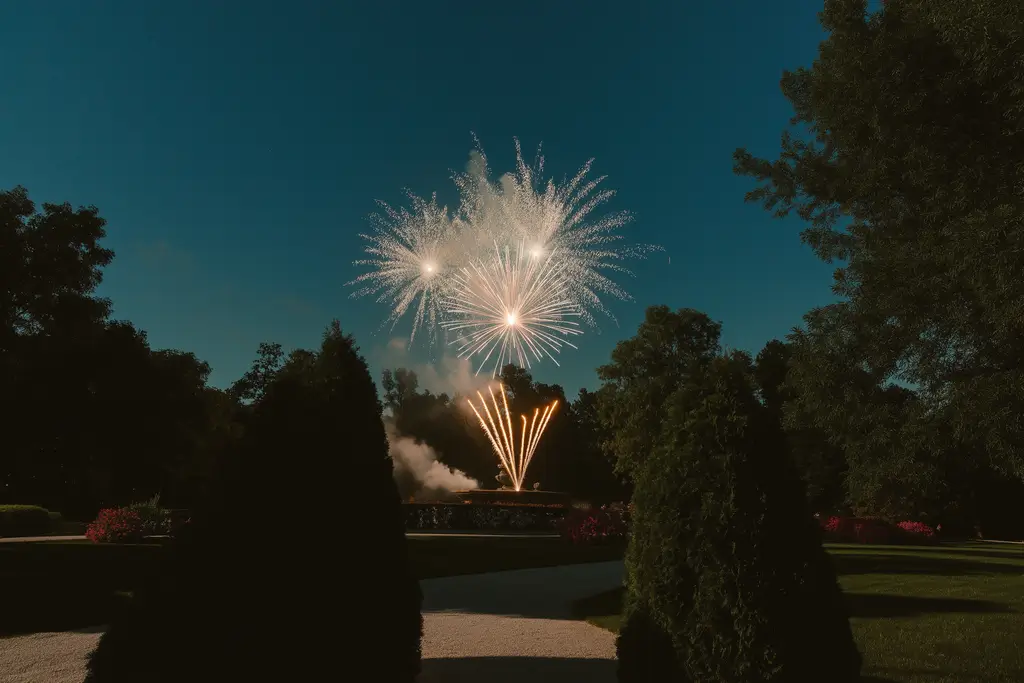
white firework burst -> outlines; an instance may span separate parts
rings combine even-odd
[[[545,160],[539,148],[533,166],[524,161],[520,142],[515,138],[516,171],[501,177],[497,185],[491,183],[485,154],[477,141],[476,161],[466,173],[456,176],[456,183],[464,197],[462,211],[470,206],[476,209],[475,223],[488,226],[488,237],[496,234],[514,242],[523,241],[531,258],[541,258],[556,251],[565,268],[570,297],[579,308],[583,319],[591,326],[596,326],[596,321],[590,310],[594,309],[615,320],[601,300],[602,294],[628,301],[632,298],[608,276],[612,273],[633,276],[623,264],[626,260],[639,259],[661,248],[653,245],[624,245],[620,229],[632,221],[632,215],[625,211],[615,212],[593,219],[592,214],[615,195],[615,190],[599,188],[606,176],[588,179],[593,159],[583,165],[572,178],[558,185],[550,178],[541,188]]]
[[[392,329],[411,307],[414,312],[410,343],[415,337],[417,330],[424,326],[435,338],[438,324],[446,312],[441,305],[444,289],[449,285],[454,259],[454,248],[457,232],[455,222],[449,218],[447,207],[438,207],[435,194],[429,201],[408,193],[413,209],[396,209],[383,202],[378,202],[382,212],[370,216],[375,228],[373,233],[359,235],[368,243],[364,250],[370,258],[356,261],[356,265],[367,266],[371,269],[348,284],[362,286],[350,296],[356,297],[376,295],[378,302],[388,302],[392,310],[384,324],[391,323]]]
[[[555,357],[565,346],[577,348],[569,339],[582,333],[574,319],[580,316],[580,310],[567,295],[566,267],[555,251],[541,258],[533,257],[521,242],[514,250],[495,244],[492,258],[474,262],[454,274],[452,288],[444,303],[448,318],[440,324],[458,337],[451,342],[457,346],[460,357],[481,357],[477,374],[493,359],[492,375],[496,375],[506,363],[516,362],[523,367],[531,368],[531,359],[539,361],[546,357],[559,365]]]
[[[625,245],[620,229],[632,220],[625,210],[592,218],[615,192],[600,187],[605,177],[588,178],[593,162],[587,162],[574,176],[557,185],[552,179],[542,183],[544,159],[539,150],[533,166],[524,162],[519,140],[515,140],[516,170],[492,183],[486,157],[478,141],[466,172],[452,174],[461,199],[454,218],[432,198],[428,201],[410,194],[411,210],[394,208],[382,203],[383,212],[374,216],[375,232],[364,236],[368,258],[355,263],[371,269],[351,282],[361,287],[353,296],[373,295],[392,306],[387,321],[394,326],[408,311],[414,310],[410,342],[424,328],[435,342],[439,329],[451,334],[462,356],[483,356],[479,370],[494,357],[496,371],[506,361],[529,367],[531,360],[552,359],[565,346],[576,347],[567,340],[581,333],[578,319],[596,328],[595,310],[614,319],[601,300],[602,295],[630,301],[630,296],[611,279],[614,274],[632,275],[624,264],[627,259],[641,258],[661,248],[651,245]]]

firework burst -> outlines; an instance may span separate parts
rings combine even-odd
[[[501,177],[497,184],[490,182],[487,158],[478,141],[474,159],[466,173],[456,175],[455,180],[463,197],[462,210],[474,218],[474,223],[487,226],[485,237],[489,243],[495,234],[525,244],[531,258],[542,259],[557,251],[566,273],[565,284],[569,299],[576,305],[583,320],[592,327],[597,327],[591,309],[614,319],[600,298],[607,295],[620,300],[631,300],[630,296],[608,276],[614,272],[631,278],[632,273],[624,264],[627,260],[642,259],[661,248],[654,245],[624,245],[620,230],[632,221],[631,213],[625,211],[615,212],[593,219],[593,214],[616,194],[614,190],[599,187],[607,177],[588,178],[594,159],[581,166],[575,175],[559,184],[550,179],[543,183],[545,160],[539,147],[533,165],[525,163],[519,139],[515,139],[516,171]]]
[[[365,251],[370,258],[356,261],[356,265],[370,267],[369,271],[347,284],[361,287],[350,296],[376,296],[378,302],[391,304],[391,313],[385,322],[394,326],[410,309],[414,310],[410,342],[414,340],[417,331],[424,326],[433,335],[444,313],[441,303],[445,288],[450,282],[450,268],[454,259],[453,246],[457,223],[449,218],[447,207],[438,207],[435,195],[428,201],[409,193],[412,209],[396,209],[383,202],[378,202],[382,212],[371,215],[374,233],[360,235],[367,243]]]
[[[595,310],[613,318],[602,302],[602,295],[628,301],[630,296],[612,280],[612,274],[631,275],[624,262],[660,249],[652,245],[625,245],[619,230],[632,220],[628,212],[616,212],[592,220],[592,215],[615,194],[601,185],[605,177],[589,178],[592,162],[558,185],[552,179],[541,183],[545,161],[539,150],[533,166],[526,163],[516,139],[516,171],[491,182],[487,159],[478,142],[466,172],[452,174],[461,199],[454,217],[432,197],[429,201],[411,195],[411,210],[393,208],[381,202],[382,212],[374,215],[375,231],[364,237],[368,258],[355,263],[370,269],[351,283],[360,287],[352,296],[373,296],[392,307],[387,320],[393,326],[411,310],[413,314],[411,342],[419,330],[429,330],[433,342],[441,329],[464,357],[482,356],[477,372],[493,358],[495,374],[504,362],[515,361],[529,368],[530,362],[553,357],[565,346],[576,348],[568,339],[580,334],[580,321],[596,328]]]
[[[527,469],[535,453],[540,440],[559,402],[555,401],[542,408],[536,408],[531,418],[521,414],[520,428],[518,439],[513,427],[513,420],[509,409],[504,386],[499,384],[498,391],[502,399],[500,407],[492,387],[488,389],[491,405],[489,406],[482,392],[477,392],[481,406],[479,410],[470,399],[467,402],[478,419],[502,465],[508,474],[515,490],[521,491]]]
[[[553,252],[540,258],[532,256],[522,243],[513,251],[495,244],[493,257],[474,263],[455,274],[449,296],[443,304],[449,316],[441,326],[457,336],[452,343],[458,347],[460,357],[481,356],[477,374],[494,357],[492,376],[497,374],[503,365],[514,362],[523,367],[531,368],[531,360],[551,359],[558,366],[555,356],[566,346],[577,348],[568,339],[581,333],[575,318],[580,316],[579,308],[569,299],[565,276],[566,264]]]

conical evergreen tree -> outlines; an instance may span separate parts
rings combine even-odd
[[[130,609],[111,625],[88,662],[87,683],[326,680],[358,680],[368,673],[375,682],[413,683],[419,670],[421,624],[419,587],[410,569],[399,500],[375,387],[353,341],[334,323],[327,331],[319,353],[294,353],[253,407],[240,442],[219,472],[212,501],[195,516],[189,533],[173,546],[158,576],[137,594]]]
[[[674,393],[658,447],[641,468],[635,481],[633,531],[627,558],[627,597],[624,624],[618,640],[619,680],[628,683],[803,683],[808,681],[859,682],[860,661],[835,573],[809,510],[799,476],[787,461],[783,438],[756,399],[750,379],[750,357],[738,353],[715,360]]]

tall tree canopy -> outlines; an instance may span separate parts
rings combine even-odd
[[[809,501],[813,510],[820,512],[832,512],[843,508],[846,501],[844,478],[847,469],[845,452],[836,444],[829,440],[829,435],[812,421],[802,420],[796,405],[807,408],[807,402],[799,403],[797,398],[810,399],[804,395],[797,396],[793,386],[799,384],[791,381],[791,368],[794,364],[794,344],[773,339],[766,343],[755,359],[753,374],[767,419],[784,431],[786,447],[795,466],[805,481]],[[819,360],[811,354],[811,361]]]
[[[598,368],[598,374],[603,383],[599,393],[599,413],[611,439],[604,445],[614,458],[618,472],[629,477],[642,460],[652,451],[664,417],[663,408],[666,400],[687,377],[718,354],[721,326],[703,313],[689,308],[673,311],[666,306],[652,306],[646,310],[644,320],[633,337],[617,343],[612,353],[611,362]]]
[[[987,453],[994,468],[1024,477],[1024,423],[1021,419],[1024,346],[1024,95],[1024,4],[1016,0],[892,0],[875,13],[867,13],[865,0],[826,0],[820,18],[828,34],[813,65],[783,74],[781,88],[794,107],[799,134],[783,133],[781,154],[776,160],[758,159],[742,148],[735,153],[735,170],[761,182],[747,197],[782,217],[794,211],[808,223],[801,236],[824,261],[840,261],[833,290],[846,301],[827,315],[841,330],[871,381],[898,379],[918,387],[925,407],[920,411],[950,439]]]
[[[160,493],[171,505],[187,505],[197,494],[211,458],[232,432],[232,413],[223,394],[205,385],[211,368],[190,353],[151,350],[145,334],[128,323],[109,320],[110,302],[95,295],[104,267],[111,262],[114,253],[100,246],[106,224],[95,207],[74,209],[66,204],[44,204],[38,209],[21,187],[0,192],[0,402],[5,422],[19,427],[5,431],[0,444],[0,502],[43,504],[73,517],[89,518],[100,505],[129,503]]]

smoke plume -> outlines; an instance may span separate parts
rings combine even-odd
[[[391,425],[388,425],[388,437],[396,481],[403,499],[412,499],[422,501],[450,499],[453,491],[480,488],[480,483],[459,470],[451,468],[439,461],[434,450],[427,445],[408,437],[397,434]]]

